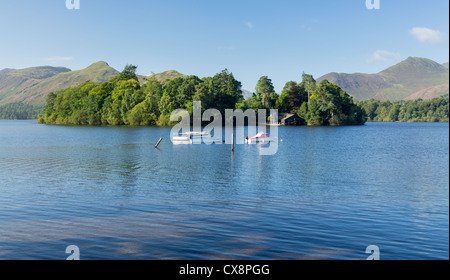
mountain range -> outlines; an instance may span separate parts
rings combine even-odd
[[[430,99],[434,97],[438,97],[449,93],[449,63],[440,64],[427,58],[410,57],[405,60],[395,65],[376,74],[372,74],[356,73],[352,74],[340,73],[330,73],[318,78],[318,82],[325,79],[339,86],[351,95],[357,100],[365,100],[370,99],[398,101],[399,100],[424,99]]]
[[[333,72],[318,78],[318,82],[326,79],[342,88],[357,100],[375,99],[382,100],[396,100],[429,99],[449,93],[449,63],[440,64],[425,58],[409,57],[409,58],[391,67],[376,74],[355,73],[351,74]],[[87,81],[92,81],[99,84],[103,83],[120,74],[117,70],[109,66],[106,62],[101,61],[95,63],[84,69],[73,71],[64,67],[57,67],[45,66],[22,69],[6,69],[0,70],[0,105],[17,102],[21,102],[32,105],[44,106],[47,95],[52,92],[81,84]],[[160,81],[187,76],[173,70],[147,76],[138,75],[139,80],[144,83],[146,78],[153,77]],[[249,91],[244,91],[244,96],[248,98],[253,94]]]
[[[75,71],[62,67],[53,67],[47,66],[22,69],[7,69],[0,71],[0,105],[17,102],[21,102],[33,105],[44,105],[48,93],[78,85],[87,81],[92,81],[99,84],[105,82],[120,74],[105,62],[97,62],[84,69]]]
[[[75,86],[87,81],[91,81],[99,84],[108,81],[121,73],[110,66],[105,62],[101,61],[95,63],[84,69],[75,71],[62,67],[41,66],[22,69],[6,69],[0,70],[0,105],[18,102],[34,105],[44,105],[47,95],[52,92]],[[140,82],[144,83],[146,78],[153,77],[162,82],[167,79],[187,76],[173,70],[163,72],[147,76],[138,75]]]

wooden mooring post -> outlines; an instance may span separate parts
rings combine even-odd
[[[160,138],[156,145],[155,146],[156,149],[160,143],[161,142],[163,138]]]
[[[233,154],[234,152],[234,132],[232,135],[232,139],[231,150]]]

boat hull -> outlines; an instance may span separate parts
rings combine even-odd
[[[256,138],[254,139],[245,139],[245,143],[249,144],[260,143],[265,143],[272,142],[275,140],[271,138]]]
[[[222,137],[200,137],[182,136],[174,136],[172,139],[172,143],[176,145],[191,144],[199,144],[204,143],[206,144],[223,143],[224,141]]]

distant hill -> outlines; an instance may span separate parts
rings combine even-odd
[[[4,75],[10,72],[11,71],[13,71],[13,69],[5,68],[7,69],[0,70],[0,78],[2,74],[3,75]]]
[[[449,84],[441,84],[443,85],[434,86],[420,90],[405,98],[402,100],[413,100],[420,99],[427,100],[446,95],[450,94],[449,93]]]
[[[15,70],[17,69],[5,69],[0,71],[0,103],[10,103],[4,100],[15,95],[24,90],[33,86],[46,79],[54,76],[61,73],[69,72],[71,70],[66,68],[60,67],[52,67],[46,66],[44,67],[35,67],[23,69]]]
[[[147,79],[154,78],[158,81],[162,83],[163,82],[166,80],[171,80],[180,77],[186,77],[187,75],[179,73],[178,71],[174,70],[168,70],[170,71],[166,71],[148,76],[146,76],[138,75],[139,80],[142,84],[146,82]]]
[[[164,72],[152,75],[148,78],[155,78],[159,81],[162,82],[168,79],[171,80],[180,77],[186,77],[187,75],[182,74],[175,70],[170,70]]]
[[[409,58],[377,74],[368,74],[360,73],[350,74],[333,72],[319,78],[318,82],[326,79],[336,84],[353,96],[357,100],[375,99],[384,100],[394,100],[428,99],[449,93],[449,63],[438,64],[430,59],[409,57]],[[67,68],[46,66],[21,69],[6,69],[0,70],[0,105],[20,102],[33,105],[44,105],[48,93],[78,85],[87,81],[92,81],[99,84],[107,81],[121,73],[109,66],[106,62],[101,61],[95,63],[84,69],[73,71]],[[175,70],[171,70],[149,76],[138,76],[141,83],[145,83],[146,79],[154,77],[161,82],[170,79],[187,76]],[[244,98],[252,97],[252,92],[243,90]]]
[[[366,100],[371,98],[381,100],[390,100],[394,101],[399,100],[415,98],[424,98],[428,99],[448,93],[449,75],[448,63],[442,65],[425,58],[409,57],[409,58],[391,67],[376,74],[369,74],[357,73],[353,74],[337,73],[330,73],[323,76],[318,79],[319,82],[325,79],[339,86],[354,97],[357,100]]]
[[[73,71],[67,68],[46,66],[21,69],[6,69],[0,70],[0,105],[15,103],[21,103],[42,106],[45,102],[46,98],[49,93],[75,86],[87,81],[91,81],[99,84],[108,81],[121,73],[109,66],[106,62],[100,61],[93,64],[86,68],[81,70]],[[148,78],[155,78],[161,82],[179,77],[186,77],[187,75],[182,74],[175,70],[171,70],[149,76],[138,75],[138,78],[141,83],[145,83]]]
[[[23,69],[5,69],[0,71],[0,105],[5,104],[20,102],[33,105],[44,105],[48,93],[78,85],[87,81],[91,81],[99,84],[107,81],[121,73],[111,67],[105,62],[97,62],[84,69],[75,71],[62,67],[52,67],[48,66],[40,67],[35,67]]]

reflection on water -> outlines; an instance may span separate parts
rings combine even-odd
[[[0,259],[66,259],[65,248],[69,245],[78,245],[83,259],[366,259],[366,246],[378,245],[383,259],[448,259],[448,124],[389,124],[373,123],[357,127],[279,127],[279,152],[273,156],[259,156],[260,145],[237,145],[232,155],[229,145],[172,145],[168,139],[170,128],[76,127],[38,125],[28,121],[0,121]],[[154,146],[160,137],[166,138],[155,150]]]

